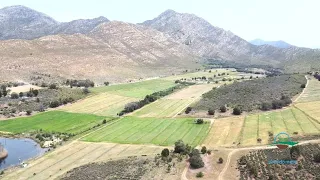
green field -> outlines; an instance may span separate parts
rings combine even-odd
[[[281,132],[286,132],[293,136],[296,132],[299,135],[309,135],[320,134],[320,124],[310,118],[300,110],[296,108],[289,108],[284,110],[280,111],[269,112],[251,115],[250,115],[245,118],[245,122],[241,136],[241,144],[245,146],[252,145],[258,145],[257,139],[261,137],[262,141],[261,144],[269,144],[269,132],[271,132],[275,135]]]
[[[87,114],[71,113],[59,111],[51,111],[47,112],[41,113],[30,117],[24,117],[18,118],[11,120],[0,121],[0,131],[7,132],[16,133],[20,133],[34,131],[42,129],[43,131],[50,132],[72,133],[76,134],[88,129],[102,122],[105,117]]]
[[[123,84],[107,86],[97,87],[90,89],[92,92],[97,93],[107,92],[111,94],[115,94],[117,95],[129,97],[138,98],[142,99],[143,98],[147,95],[160,91],[165,90],[171,87],[175,86],[175,85],[174,81],[171,81],[159,79],[154,79],[156,80],[150,80],[134,83]]]
[[[146,118],[126,117],[122,119],[111,125],[101,129],[83,138],[84,141],[97,142],[129,143],[130,144],[151,144],[162,145],[166,146],[173,145],[177,140],[182,139],[184,142],[194,146],[201,144],[203,140],[206,136],[208,132],[209,128],[209,124],[207,123],[200,125],[194,123],[194,119],[168,119]]]

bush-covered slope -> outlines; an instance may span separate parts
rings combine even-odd
[[[283,95],[291,98],[296,95],[302,91],[301,85],[306,83],[306,80],[304,76],[299,74],[292,75],[282,75],[273,77],[269,77],[262,79],[256,79],[248,81],[238,82],[215,89],[214,89],[203,95],[203,96],[199,103],[197,103],[195,109],[202,110],[208,110],[209,108],[218,109],[220,106],[227,105],[231,107],[238,106],[242,107],[242,110],[246,111],[250,111],[254,109],[260,108],[262,103],[271,103],[275,100],[280,100]]]

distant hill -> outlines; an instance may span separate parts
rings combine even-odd
[[[84,34],[90,32],[94,28],[101,23],[110,21],[107,18],[101,17],[93,19],[81,20],[77,20],[69,22],[62,23],[57,21],[45,14],[38,12],[27,7],[22,6],[18,5],[19,6],[13,6],[7,7],[0,9],[0,40],[15,39],[33,39],[44,36],[58,34],[71,34],[80,33]]]
[[[142,25],[156,29],[170,36],[179,42],[191,48],[195,54],[206,59],[225,60],[232,61],[245,64],[268,65],[284,69],[288,72],[305,72],[314,68],[319,69],[320,63],[314,63],[320,54],[320,50],[316,50],[307,48],[301,48],[293,46],[286,48],[280,48],[269,45],[265,45],[257,46],[250,43],[229,31],[223,29],[212,25],[203,19],[193,14],[183,13],[179,13],[172,10],[167,10],[154,19],[143,22]],[[299,62],[299,66],[295,66],[297,62]],[[295,61],[295,65],[291,63]]]
[[[251,44],[259,46],[262,45],[269,45],[280,48],[288,48],[292,46],[292,45],[285,42],[281,40],[279,41],[265,41],[261,39],[256,39],[249,42],[251,43]]]

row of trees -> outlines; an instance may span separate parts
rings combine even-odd
[[[95,85],[96,84],[92,81],[88,79],[84,80],[72,80],[68,79],[65,83],[66,85],[70,85],[70,87],[94,87]]]
[[[273,109],[280,109],[289,105],[293,102],[292,101],[288,96],[283,95],[280,100],[274,100],[271,102],[266,102],[262,103],[260,109],[264,111],[267,111]]]

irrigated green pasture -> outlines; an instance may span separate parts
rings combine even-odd
[[[174,81],[170,81],[161,79],[155,79],[153,80],[149,80],[140,82],[124,84],[115,85],[107,86],[97,87],[90,89],[92,92],[97,93],[101,93],[106,92],[112,94],[120,95],[121,96],[130,97],[142,99],[143,98],[147,95],[160,91],[165,90],[171,87],[175,86],[175,85]]]
[[[98,124],[102,123],[103,119],[107,119],[105,117],[87,114],[71,113],[59,111],[51,111],[42,113],[29,117],[24,117],[8,120],[0,121],[0,131],[7,132],[16,133],[20,133],[34,131],[42,129],[43,131],[48,132],[74,133],[75,134],[82,132]]]
[[[141,144],[152,144],[168,146],[169,145],[173,145],[177,140],[182,139],[186,143],[195,146],[202,143],[208,132],[209,127],[209,123],[199,125],[194,123],[194,119],[182,119],[146,118],[130,117],[126,117],[122,119],[83,138],[82,140],[86,141],[95,142],[111,142],[118,143]]]

